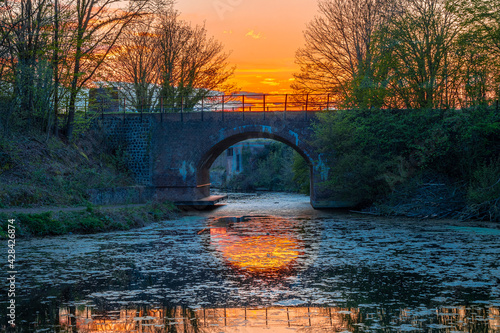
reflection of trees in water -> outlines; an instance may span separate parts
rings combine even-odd
[[[473,309],[463,306],[452,308],[443,308],[439,310],[438,315],[439,323],[443,325],[454,325],[455,330],[473,332],[500,332],[500,312],[498,308],[491,307],[489,308],[479,308]]]
[[[97,311],[90,307],[84,306],[82,307],[64,307],[59,309],[59,324],[64,332],[74,331],[75,332],[138,332],[142,333],[159,332],[163,332],[167,333],[174,332],[200,332],[196,310],[185,307],[142,308],[132,309],[125,309],[105,311]]]
[[[421,308],[411,309],[402,309],[397,313],[389,313],[382,308],[345,308],[323,307],[278,307],[256,308],[204,308],[194,309],[179,307],[124,309],[114,311],[100,312],[88,307],[76,308],[61,308],[59,312],[59,326],[66,332],[71,331],[91,333],[96,332],[111,332],[166,333],[177,332],[188,333],[239,332],[243,328],[249,331],[260,328],[266,328],[273,332],[287,332],[291,329],[300,332],[339,331],[363,332],[369,327],[381,332],[401,332],[411,330],[425,330],[430,329],[434,332],[451,332],[455,331],[480,332],[500,332],[500,310],[495,307],[444,307],[436,309]]]
[[[125,309],[104,312],[94,311],[91,307],[73,308],[61,308],[59,312],[59,324],[63,330],[81,332],[128,332],[132,331],[140,333],[161,332],[170,333],[177,332],[210,333],[223,331],[227,332],[236,331],[243,327],[250,328],[267,328],[275,332],[292,329],[303,332],[311,332],[319,330],[331,330],[338,331],[347,329],[352,330],[355,324],[360,323],[360,316],[359,309],[328,308],[312,307],[280,307],[258,308],[206,308],[193,310],[185,307],[178,307],[150,309]]]

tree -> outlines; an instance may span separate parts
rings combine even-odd
[[[500,94],[500,13],[500,0],[494,0],[484,1],[480,0],[447,0],[447,9],[457,16],[464,32],[460,38],[460,46],[466,53],[464,65],[465,69],[463,74],[464,78],[464,83],[466,90],[465,94],[468,98],[466,105],[482,104],[487,96],[499,98]]]
[[[155,4],[155,12],[128,27],[124,31],[112,53],[114,59],[106,66],[108,81],[114,81],[112,85],[117,86],[125,98],[132,104],[135,109],[148,111],[156,109],[161,106],[168,110],[177,111],[183,108],[191,108],[202,98],[206,97],[213,90],[226,90],[233,86],[227,82],[234,72],[234,68],[229,68],[227,59],[229,55],[224,52],[222,44],[211,38],[207,37],[207,30],[201,26],[192,26],[186,22],[179,19],[179,13],[175,11],[169,3]]]
[[[464,107],[484,105],[497,94],[498,97],[498,86],[500,77],[499,73],[500,65],[498,56],[491,52],[491,49],[482,37],[473,30],[466,29],[462,35],[458,38],[457,47],[459,51],[457,53],[460,57],[460,68],[459,79],[457,83],[456,104]]]
[[[113,6],[118,4],[121,0],[74,0],[75,10],[73,17],[73,36],[71,36],[71,68],[70,72],[71,80],[69,85],[70,91],[68,113],[66,126],[67,136],[71,141],[74,125],[77,95],[82,88],[93,79],[98,70],[107,58],[125,27],[143,14],[142,11],[147,6],[147,1],[131,1],[127,10],[120,10],[112,9]]]
[[[378,33],[378,42],[379,52],[387,57],[384,66],[388,66],[388,75],[390,95],[395,99],[388,105],[392,107],[419,108],[447,107],[453,104],[450,94],[450,85],[454,83],[459,72],[460,62],[457,56],[456,42],[461,30],[456,16],[446,9],[443,0],[403,0],[400,14],[394,16],[382,28]]]
[[[475,31],[483,37],[483,41],[492,46],[494,50],[497,54],[500,53],[500,0],[447,0],[447,6],[449,10],[455,13],[460,17],[462,24]]]
[[[38,127],[45,128],[50,110],[50,99],[53,87],[51,78],[52,72],[49,59],[46,55],[50,42],[51,11],[48,0],[22,0],[20,1],[4,1],[0,15],[2,70],[2,84],[4,107],[3,113],[4,127],[7,127],[14,113],[17,115],[17,122],[27,128]]]
[[[382,85],[373,65],[377,60],[372,50],[373,35],[377,28],[384,22],[387,12],[391,10],[388,2],[381,0],[323,0],[318,3],[321,15],[317,17],[308,25],[304,35],[306,42],[305,46],[297,51],[296,62],[300,67],[300,72],[295,74],[295,81],[292,86],[296,91],[310,93],[314,92],[331,93],[340,101],[351,101],[353,105],[364,106],[380,105],[380,98],[376,96]],[[375,98],[365,100],[366,90],[370,91]]]
[[[159,85],[161,77],[160,66],[161,54],[159,44],[159,40],[155,32],[154,21],[152,16],[148,16],[126,28],[119,39],[117,47],[113,50],[112,54],[113,60],[108,63],[105,69],[110,84],[118,88],[122,96],[137,110],[148,112],[152,111],[158,104]]]
[[[228,67],[228,60],[229,54],[224,52],[223,45],[214,39],[207,36],[207,32],[204,26],[192,26],[178,18],[179,14],[175,11],[168,10],[161,13],[160,20],[156,34],[159,38],[159,42],[161,54],[161,87],[160,96],[165,106],[174,110],[181,110],[181,104],[187,108],[193,107],[198,101],[207,96],[214,90],[228,90],[234,87],[227,82],[234,72],[234,67]]]

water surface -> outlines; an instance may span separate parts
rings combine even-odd
[[[167,221],[136,230],[90,235],[70,235],[47,238],[19,239],[17,245],[17,321],[19,331],[105,332],[325,332],[405,332],[414,331],[437,332],[500,332],[500,226],[496,224],[404,219],[386,219],[339,212],[313,210],[308,203],[308,197],[288,194],[234,196],[226,206],[207,212],[192,210],[179,220]],[[3,311],[2,324],[7,322]],[[7,303],[3,294],[2,307]]]

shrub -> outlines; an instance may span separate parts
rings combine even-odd
[[[262,151],[254,155],[243,149],[243,172],[234,176],[227,182],[226,187],[235,190],[252,191],[260,188],[273,191],[285,191],[298,192],[302,189],[309,188],[309,167],[302,157],[290,147],[280,142],[272,142]],[[308,172],[304,172],[306,168]]]
[[[95,214],[88,213],[88,214],[80,217],[77,226],[77,230],[84,233],[92,233],[105,230],[104,229],[104,224],[103,219],[99,217],[94,215]]]
[[[469,206],[465,213],[468,219],[472,218],[485,220],[500,221],[500,157],[499,157],[486,164],[479,166],[473,174],[470,186],[468,190],[467,197],[469,202]]]
[[[17,215],[17,219],[22,228],[25,228],[28,233],[34,235],[53,235],[62,234],[66,232],[65,226],[60,220],[52,218],[53,212],[43,212],[45,213],[33,214],[23,214],[21,213]]]
[[[499,180],[500,148],[500,115],[496,109],[483,107],[469,110],[343,110],[321,114],[318,122],[314,125],[315,135],[313,143],[319,151],[323,153],[330,167],[329,178],[323,185],[342,196],[368,204],[386,196],[421,174],[445,175],[451,183],[470,184],[469,201],[486,214],[484,218],[493,219],[498,209],[498,185],[493,185]],[[485,162],[495,159],[485,167]]]

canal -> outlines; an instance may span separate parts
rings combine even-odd
[[[346,212],[313,210],[304,195],[271,193],[260,195],[242,195],[230,197],[226,205],[210,211],[190,210],[177,220],[163,222],[140,229],[91,235],[69,235],[45,238],[19,239],[16,244],[17,262],[16,322],[18,331],[36,332],[366,332],[500,332],[500,224],[374,217]],[[6,327],[6,311],[1,311],[2,329]],[[5,292],[1,299],[3,309],[8,305]]]

